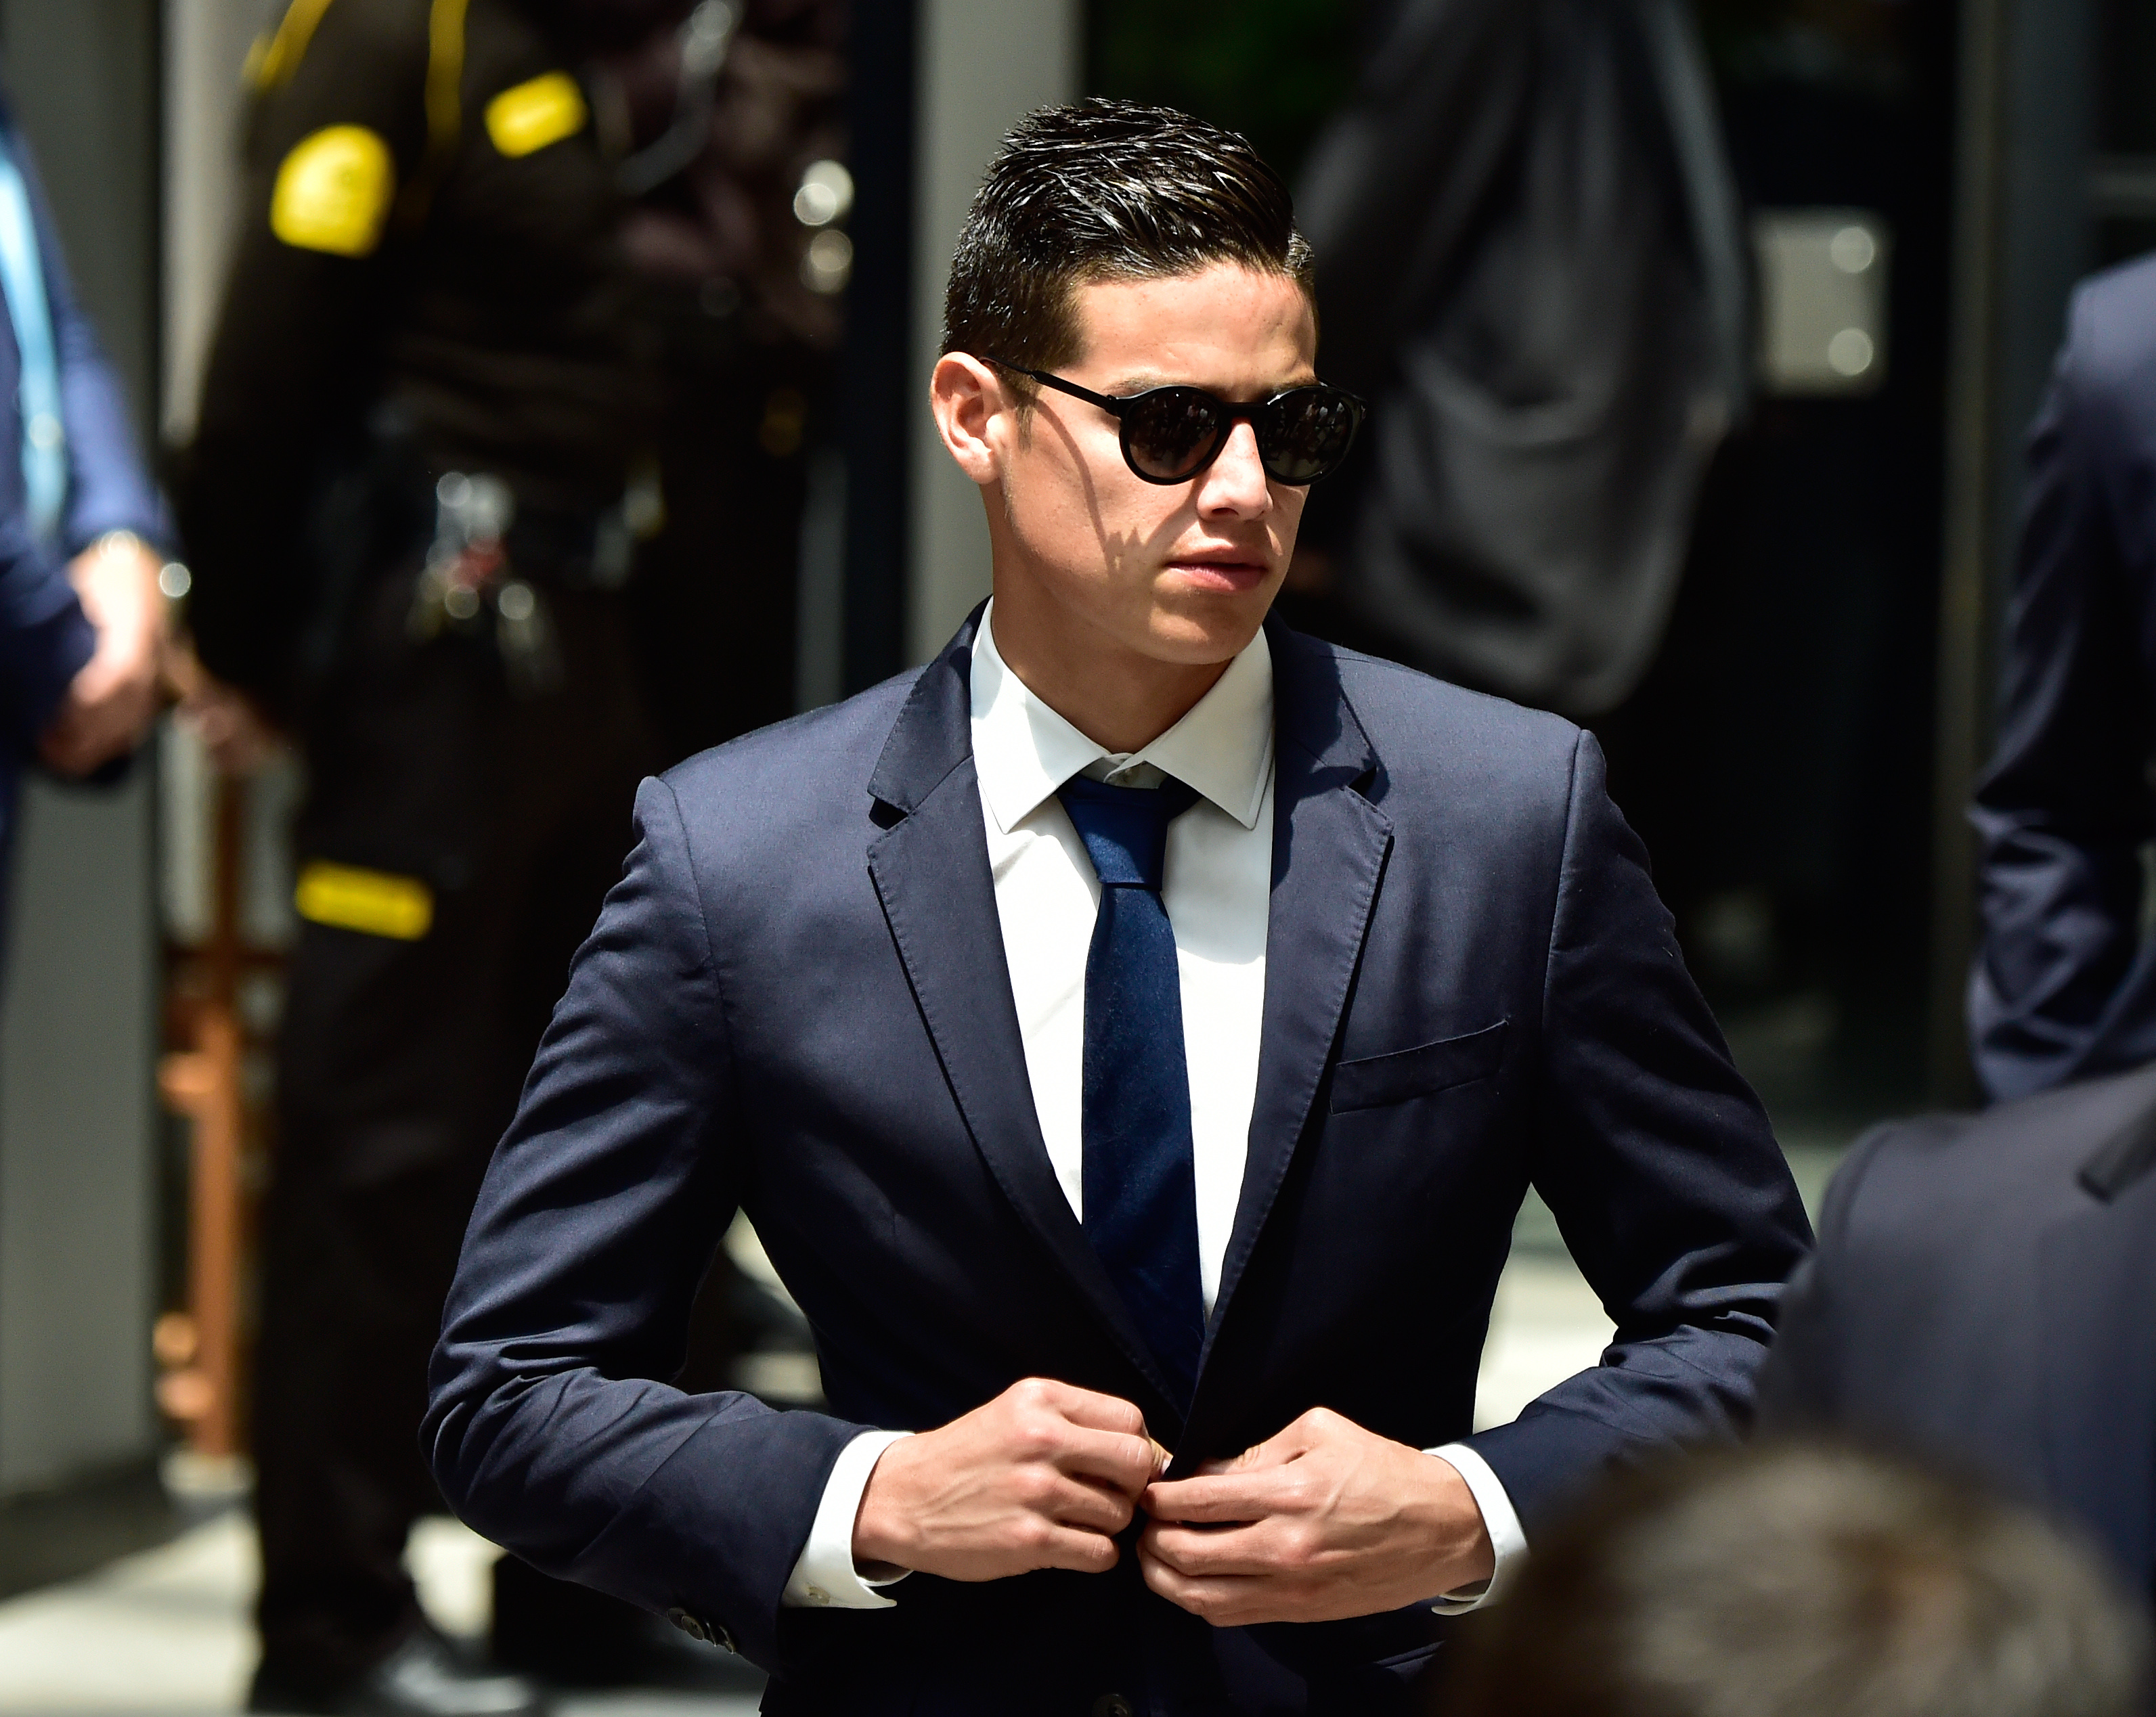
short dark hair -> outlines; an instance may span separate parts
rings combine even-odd
[[[1537,1544],[1515,1591],[1462,1627],[1438,1709],[1449,1717],[2130,1717],[2147,1659],[2143,1628],[2089,1556],[2035,1515],[1956,1479],[1849,1447],[1809,1443],[1686,1456],[1620,1479]]]
[[[1097,281],[1184,275],[1219,263],[1237,264],[1293,280],[1311,296],[1314,269],[1311,248],[1295,227],[1291,196],[1282,181],[1241,136],[1173,110],[1100,98],[1034,111],[1005,136],[973,202],[955,249],[947,293],[942,349],[1052,370],[1081,356],[1073,289]]]

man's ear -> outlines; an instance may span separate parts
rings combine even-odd
[[[994,369],[969,354],[953,352],[941,356],[932,377],[931,402],[940,436],[956,464],[975,484],[986,485],[1000,479],[997,444],[989,438],[992,423],[1014,403]]]

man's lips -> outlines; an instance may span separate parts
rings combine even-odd
[[[1179,557],[1170,560],[1168,566],[1201,588],[1241,591],[1264,582],[1270,570],[1261,559],[1224,556]]]

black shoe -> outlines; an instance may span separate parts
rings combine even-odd
[[[275,1672],[267,1663],[256,1672],[247,1706],[251,1712],[299,1714],[313,1717],[544,1717],[547,1704],[535,1684],[521,1675],[480,1670],[461,1658],[453,1646],[431,1627],[418,1627],[389,1654],[357,1679],[336,1685],[313,1685]]]

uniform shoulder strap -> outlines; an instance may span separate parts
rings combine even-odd
[[[465,25],[469,0],[430,0],[428,29],[428,54],[424,95],[427,146],[418,169],[399,197],[396,213],[398,224],[408,231],[423,224],[434,196],[454,160],[462,127],[461,86],[465,56]]]
[[[468,0],[431,0],[429,28],[429,52],[424,98],[428,151],[421,169],[407,193],[407,219],[420,219],[454,157],[462,125],[460,92],[465,53],[465,23]]]
[[[249,49],[243,75],[246,82],[259,92],[272,90],[290,81],[331,0],[292,0],[274,33],[257,37]]]

